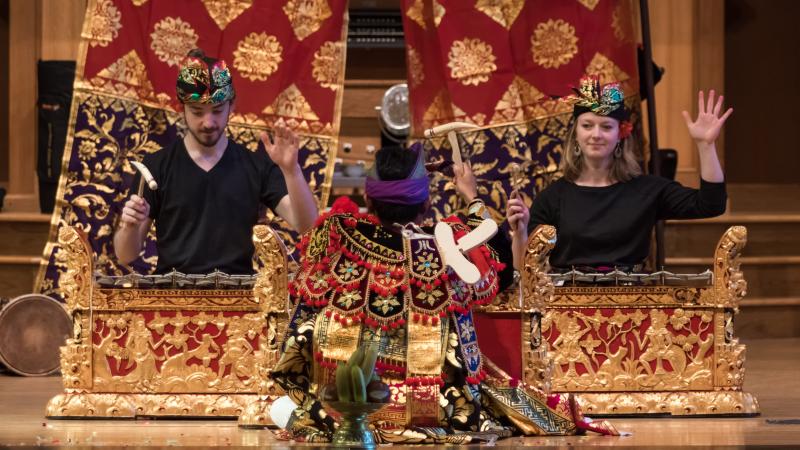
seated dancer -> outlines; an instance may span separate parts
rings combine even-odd
[[[642,174],[635,156],[628,109],[624,106],[624,95],[617,83],[601,86],[596,78],[583,78],[576,95],[566,98],[574,103],[573,115],[574,121],[563,147],[561,166],[563,177],[554,182],[537,196],[529,211],[520,198],[511,198],[506,214],[511,228],[515,267],[520,269],[529,233],[540,224],[552,225],[557,229],[558,239],[549,259],[554,270],[610,271],[614,268],[625,271],[639,271],[648,254],[651,232],[656,221],[663,219],[685,219],[713,217],[724,213],[727,199],[723,173],[716,153],[715,142],[725,121],[733,113],[731,108],[720,116],[723,98],[710,90],[707,103],[701,90],[698,95],[698,117],[694,122],[685,110],[683,114],[689,133],[698,147],[701,174],[700,189],[692,189],[662,177]]]
[[[259,219],[260,204],[266,206],[283,218],[297,231],[303,232],[311,228],[317,216],[316,202],[298,164],[298,137],[282,125],[275,128],[273,143],[265,132],[260,136],[267,153],[251,151],[228,138],[225,131],[234,106],[235,93],[230,73],[224,61],[206,57],[201,50],[195,49],[189,53],[180,70],[177,82],[177,97],[184,106],[184,116],[188,133],[170,146],[145,156],[143,163],[149,169],[158,185],[157,190],[144,189],[144,199],[135,194],[125,203],[114,239],[115,253],[120,262],[127,264],[137,258],[152,222],[156,223],[158,261],[156,274],[175,270],[186,273],[207,273],[216,269],[231,274],[253,274],[252,259],[254,248],[251,238],[253,227]]]
[[[346,361],[357,348],[375,344],[380,349],[376,372],[391,389],[391,402],[381,413],[375,429],[378,442],[421,443],[465,443],[517,434],[536,435],[568,435],[591,429],[608,435],[617,433],[608,423],[583,420],[572,397],[554,395],[550,397],[510,379],[480,353],[470,306],[487,303],[512,281],[512,271],[501,263],[498,251],[504,251],[504,261],[510,258],[507,239],[501,234],[465,254],[480,271],[480,281],[469,286],[443,261],[441,250],[434,237],[417,225],[428,206],[428,182],[421,145],[414,148],[387,147],[378,151],[366,184],[366,197],[369,214],[362,214],[348,198],[339,198],[300,243],[301,267],[289,290],[294,305],[281,358],[270,375],[297,405],[285,428],[292,439],[328,443],[336,426],[317,398],[322,387],[333,382],[337,363]],[[454,217],[445,220],[458,240],[482,222],[483,204],[478,200],[471,202],[466,225]]]

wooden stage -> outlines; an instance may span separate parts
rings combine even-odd
[[[508,439],[496,442],[498,447],[575,448],[609,446],[642,447],[651,448],[685,446],[704,448],[800,448],[800,339],[763,339],[743,341],[747,346],[746,389],[757,397],[762,411],[762,416],[750,418],[618,418],[613,421],[619,429],[631,432],[631,436],[617,437],[587,436]],[[290,443],[275,440],[269,430],[240,430],[234,421],[196,421],[154,420],[117,421],[97,420],[46,420],[43,416],[47,400],[61,391],[61,377],[28,378],[0,375],[0,446],[44,446],[51,447],[74,446],[190,446],[209,447],[248,446],[291,447]]]

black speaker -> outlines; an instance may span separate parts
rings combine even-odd
[[[673,149],[659,149],[660,169],[660,176],[671,180],[675,180],[677,167],[678,155],[677,151]],[[655,173],[654,160],[652,156],[648,163],[649,173],[653,174]]]
[[[55,199],[61,168],[61,164],[66,138],[76,65],[75,61],[38,61],[38,151],[37,174],[39,182],[40,208],[43,213],[50,213],[54,210]]]

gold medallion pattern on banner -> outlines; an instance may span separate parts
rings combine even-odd
[[[117,37],[121,28],[121,14],[118,8],[113,4],[112,0],[98,0],[95,4],[95,9],[92,13],[89,26],[84,28],[84,33],[82,37],[88,39],[91,47],[106,47]]]
[[[482,40],[475,38],[464,38],[466,39],[454,41],[448,53],[448,66],[451,70],[450,75],[464,85],[478,85],[489,80],[490,75],[496,71],[497,67],[495,63],[496,57],[491,46]]]
[[[166,17],[154,25],[154,30],[150,35],[151,40],[150,47],[154,52],[158,59],[170,66],[178,66],[184,59],[189,51],[197,47],[199,36],[189,23],[184,21],[178,17]]]
[[[571,61],[574,56],[578,53],[578,39],[576,35],[575,27],[562,19],[550,20],[538,24],[534,30],[531,39],[531,50],[533,62],[545,68],[557,68]]]
[[[328,41],[322,44],[320,48],[314,55],[314,59],[312,63],[312,75],[317,82],[323,87],[335,90],[339,88],[339,82],[341,77],[342,61],[344,57],[343,45],[339,42]]]
[[[252,81],[264,81],[277,70],[282,60],[282,54],[283,48],[276,36],[272,36],[262,32],[261,33],[251,32],[237,44],[237,49],[233,51],[234,57],[234,66],[241,76]]]

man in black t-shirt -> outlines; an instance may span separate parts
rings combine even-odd
[[[155,221],[158,253],[157,273],[165,273],[174,269],[185,273],[207,273],[216,269],[231,274],[252,273],[253,245],[251,239],[252,227],[258,222],[260,205],[268,207],[288,222],[295,230],[303,232],[311,228],[317,216],[316,202],[298,164],[298,138],[293,132],[280,125],[275,128],[273,140],[264,132],[261,137],[266,151],[251,152],[241,145],[229,140],[225,132],[235,96],[229,70],[223,61],[206,57],[200,50],[192,50],[182,66],[177,83],[177,95],[184,107],[184,116],[188,131],[185,137],[169,146],[145,157],[143,161],[158,184],[157,191],[145,190],[144,198],[134,195],[125,203],[114,239],[115,252],[118,259],[127,264],[138,257],[151,224]]]

